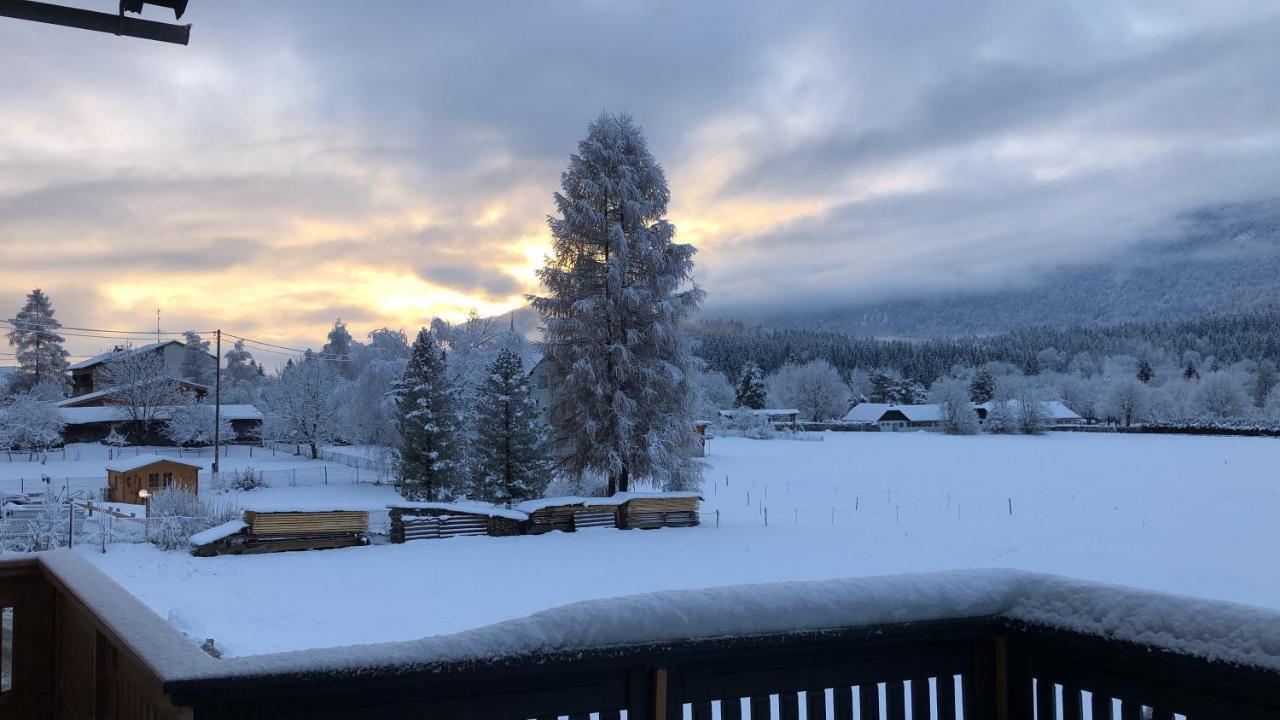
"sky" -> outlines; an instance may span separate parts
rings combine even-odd
[[[677,237],[698,247],[696,279],[708,293],[706,313],[727,316],[1029,283],[1046,268],[1104,260],[1134,243],[1172,233],[1180,213],[1203,205],[1272,197],[1280,179],[1280,4],[1231,0],[758,3],[746,0],[691,2],[377,2],[190,0],[191,44],[184,47],[0,18],[0,292],[0,315],[12,316],[31,287],[44,288],[65,325],[132,330],[163,329],[221,329],[286,345],[318,347],[336,317],[349,323],[357,339],[376,327],[415,328],[441,317],[499,313],[522,305],[549,244],[546,220],[561,173],[589,121],[603,112],[628,112],[642,125],[669,178]],[[107,340],[68,337],[73,355],[104,349]],[[112,1],[78,0],[80,6],[112,10]]]

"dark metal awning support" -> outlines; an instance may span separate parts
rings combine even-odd
[[[129,9],[138,13],[143,2],[125,0],[121,5],[120,14],[115,14],[70,7],[32,0],[0,0],[0,15],[19,19],[65,26],[94,31],[184,45],[188,44],[191,24],[180,25],[124,16],[124,10]],[[176,4],[185,9],[186,1],[149,2],[175,8],[176,15],[180,18],[182,10]]]

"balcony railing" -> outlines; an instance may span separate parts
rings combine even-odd
[[[456,635],[394,643],[215,660],[128,594],[69,551],[0,560],[0,608],[12,608],[5,667],[12,672],[0,692],[0,718],[235,718],[471,718],[525,720],[532,718],[753,718],[871,720],[976,719],[1280,718],[1280,612],[1011,571],[972,571],[683,591],[583,602]]]

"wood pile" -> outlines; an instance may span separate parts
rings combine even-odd
[[[244,519],[248,526],[249,534],[259,536],[273,536],[344,533],[362,534],[368,532],[368,511],[334,511],[312,512],[291,511],[281,512],[263,512],[248,510],[244,512]]]
[[[392,506],[389,511],[391,523],[390,538],[394,544],[421,539],[443,539],[462,536],[505,536],[521,534],[523,522],[516,517],[517,513],[510,513],[511,517],[468,510],[463,506],[426,508],[422,507],[402,507]]]
[[[627,529],[652,529],[664,527],[690,527],[699,525],[699,515],[698,510],[701,498],[690,493],[661,495],[657,494],[631,497],[624,502],[620,514],[620,527]]]
[[[194,553],[200,555],[258,553],[360,546],[368,544],[368,511],[244,511],[245,529],[216,541],[192,549]]]
[[[574,530],[595,527],[607,527],[614,528],[618,527],[618,507],[611,505],[595,505],[576,508],[572,511],[573,526]]]
[[[529,513],[528,533],[536,535],[558,530],[565,532],[573,532],[575,528],[574,517],[574,511],[582,509],[581,504],[575,505],[550,505]]]

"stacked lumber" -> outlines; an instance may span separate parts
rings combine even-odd
[[[530,513],[528,530],[530,534],[542,534],[556,530],[567,532],[573,532],[575,528],[574,513],[581,506],[569,505],[557,505],[545,507]]]
[[[192,552],[199,555],[258,553],[360,546],[368,544],[368,511],[260,511],[245,510],[242,529],[224,536],[197,543]]]
[[[248,511],[244,512],[244,519],[248,526],[249,534],[257,536],[294,536],[298,535],[344,533],[362,534],[368,531],[368,511],[333,511],[311,512],[293,511],[273,512]]]
[[[441,539],[463,536],[504,536],[521,534],[525,514],[498,508],[483,507],[480,503],[407,503],[389,507],[391,526],[390,537],[393,544],[422,539]]]
[[[574,530],[595,527],[618,527],[618,506],[584,506],[573,510],[572,515]]]
[[[652,529],[664,527],[691,527],[699,524],[698,510],[701,498],[693,493],[680,493],[656,494],[635,494],[623,501],[620,526],[629,529]]]

